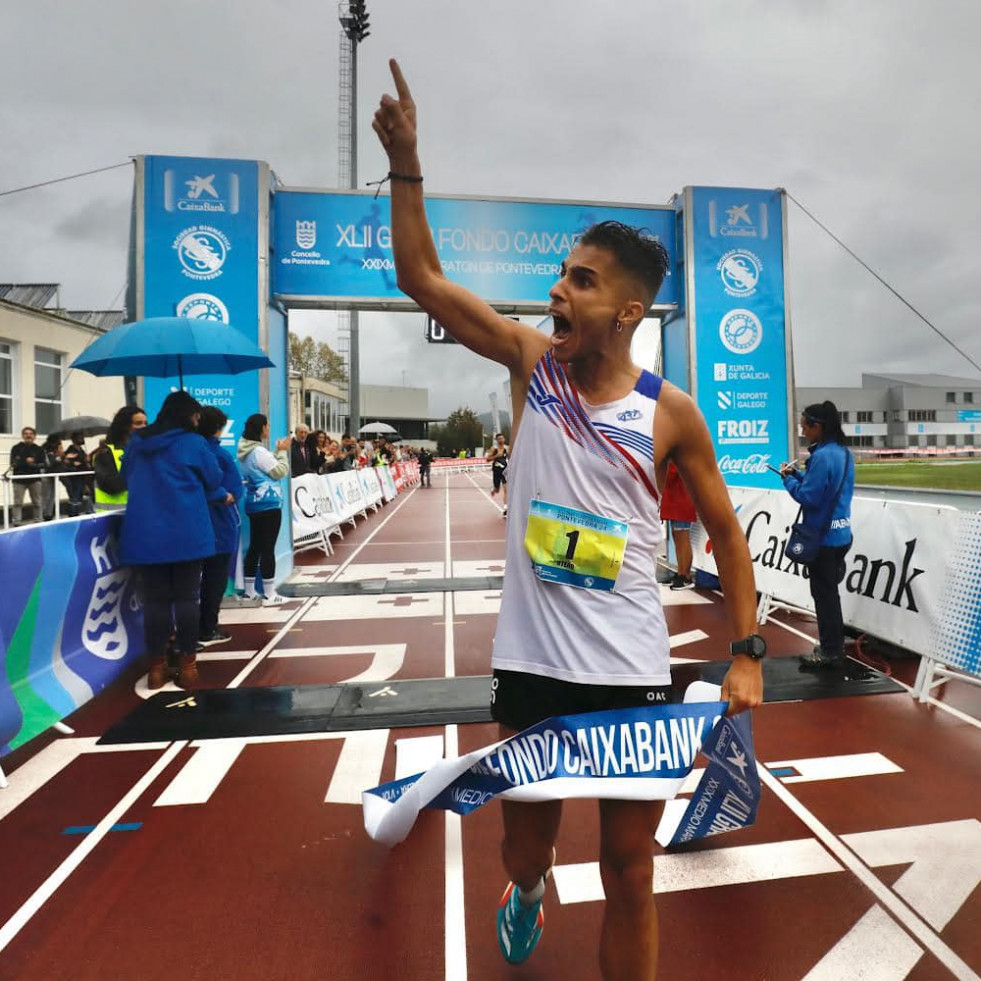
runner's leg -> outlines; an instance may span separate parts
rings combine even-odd
[[[651,981],[656,975],[658,943],[658,927],[653,891],[653,848],[654,834],[663,809],[663,802],[600,800],[600,871],[606,898],[600,946],[600,963],[603,981]]]

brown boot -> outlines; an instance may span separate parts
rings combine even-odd
[[[147,681],[147,685],[148,689],[153,690],[158,689],[164,686],[168,679],[168,667],[166,655],[157,657],[151,657]]]
[[[199,676],[196,661],[196,653],[190,654],[180,654],[179,671],[177,683],[181,688],[188,689],[196,688],[199,680]]]

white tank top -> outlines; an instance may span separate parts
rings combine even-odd
[[[563,366],[548,351],[533,370],[520,428],[509,461],[509,514],[506,538],[506,575],[492,658],[493,668],[531,673],[578,683],[613,685],[667,685],[671,682],[668,634],[655,573],[657,549],[661,541],[659,498],[654,475],[653,420],[662,380],[645,370],[628,396],[604,405],[591,405],[583,401]],[[525,546],[527,515],[533,498],[628,524],[626,545],[613,592],[588,589],[538,579]]]

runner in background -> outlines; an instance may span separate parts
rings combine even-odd
[[[495,438],[495,443],[491,448],[488,454],[492,467],[493,486],[491,496],[495,496],[502,491],[503,501],[502,515],[506,516],[508,512],[508,497],[507,476],[508,456],[510,448],[505,442],[504,433],[496,433]]]
[[[670,589],[675,591],[693,589],[695,585],[691,575],[692,553],[690,534],[691,525],[697,518],[695,507],[676,467],[670,462],[661,500],[660,513],[661,520],[668,522],[676,553],[677,570],[670,582]]]
[[[396,61],[390,63],[399,97],[384,96],[372,124],[388,156],[391,185],[392,247],[400,288],[462,344],[509,369],[514,413],[505,578],[494,644],[491,707],[502,738],[555,715],[650,705],[670,700],[670,647],[652,559],[660,542],[657,486],[663,483],[669,459],[677,464],[713,542],[731,628],[733,661],[721,688],[731,714],[756,706],[761,700],[763,640],[756,633],[756,593],[750,554],[716,462],[712,440],[700,412],[688,395],[635,366],[629,355],[634,332],[655,299],[669,263],[662,245],[619,222],[603,222],[587,230],[562,265],[561,278],[550,290],[551,337],[501,315],[480,298],[445,277],[427,219],[417,147],[416,107]],[[652,840],[664,805],[660,802],[604,799],[599,802],[600,833],[599,866],[606,899],[599,953],[600,970],[605,981],[649,981],[656,972],[658,930],[653,891]],[[532,953],[543,931],[545,883],[555,858],[562,800],[535,803],[502,801],[504,866],[510,878],[497,914],[497,940],[507,962],[520,964]],[[582,976],[595,974],[587,962]]]

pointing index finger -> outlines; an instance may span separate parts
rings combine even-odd
[[[390,67],[400,102],[412,101],[411,93],[403,75],[397,60],[393,58],[390,61]]]

